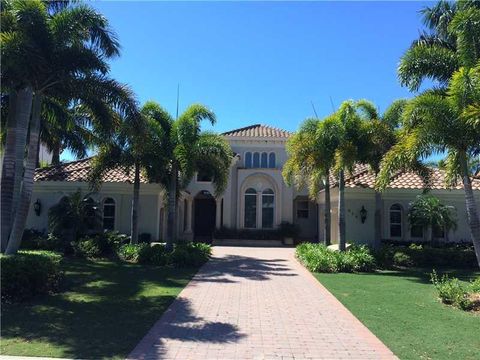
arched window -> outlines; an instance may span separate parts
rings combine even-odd
[[[261,167],[263,168],[267,168],[268,166],[268,154],[265,152],[264,151],[261,155]]]
[[[252,153],[250,152],[246,152],[245,157],[245,168],[251,168],[252,166]]]
[[[245,206],[244,227],[247,228],[255,228],[257,227],[256,220],[256,207],[257,197],[256,190],[252,188],[248,188],[245,192]]]
[[[260,166],[260,154],[257,152],[256,151],[253,155],[253,168],[259,168]]]
[[[402,217],[403,217],[401,205],[397,204],[393,204],[390,208],[390,237],[394,237],[397,238],[402,237],[402,222],[403,224]]]
[[[269,189],[267,189],[263,191],[262,196],[262,228],[273,228],[274,216],[274,194],[273,190]]]
[[[103,202],[103,229],[106,230],[114,230],[115,226],[115,201],[111,198],[106,198]]]
[[[276,166],[276,159],[275,152],[274,154],[273,152],[269,154],[269,162],[268,167],[271,168],[275,168]]]

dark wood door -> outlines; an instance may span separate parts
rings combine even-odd
[[[195,238],[202,237],[211,237],[215,228],[216,203],[212,197],[207,199],[195,199],[194,210],[194,232]]]

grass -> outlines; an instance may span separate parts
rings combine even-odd
[[[480,351],[480,338],[477,333],[480,328],[480,316],[444,305],[437,298],[436,292],[430,281],[429,271],[416,270],[418,271],[385,271],[369,274],[352,274],[348,273],[328,274],[315,274],[318,280],[332,293],[361,321],[401,359],[477,359]],[[457,276],[466,281],[480,273],[472,271],[452,272],[452,276]]]
[[[2,305],[1,355],[39,356],[98,359],[123,358],[131,351],[166,309],[195,273],[197,269],[177,269],[160,267],[133,265],[106,261],[66,260],[63,265],[65,273],[65,291],[59,294],[41,297],[29,303]]]

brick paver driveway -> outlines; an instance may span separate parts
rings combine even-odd
[[[204,266],[129,356],[130,359],[292,359],[395,359],[391,351],[380,341],[294,259],[294,250],[290,248],[215,247],[213,259]]]

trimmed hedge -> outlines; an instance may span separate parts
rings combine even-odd
[[[201,265],[207,261],[211,254],[211,246],[207,244],[190,242],[175,244],[173,251],[169,253],[165,250],[165,245],[158,244],[152,245],[144,243],[138,244],[126,244],[120,247],[118,254],[119,258],[126,261],[143,264],[158,265],[171,265],[177,267],[193,267]]]
[[[412,244],[408,246],[399,246],[387,245],[383,246],[381,250],[375,254],[378,262],[383,268],[400,267],[442,267],[469,268],[476,267],[477,262],[474,250],[472,246],[433,247],[426,245],[420,245]]]
[[[58,290],[59,283],[63,275],[60,267],[62,258],[60,254],[47,251],[20,251],[15,255],[4,255],[0,256],[1,273],[1,296],[2,302],[15,302],[27,300],[37,295],[50,293]]]
[[[351,247],[348,251],[342,252],[330,250],[322,244],[302,243],[296,247],[296,256],[303,265],[309,270],[313,272],[325,272],[329,273],[340,272],[370,272],[374,270],[376,266],[375,259],[366,246],[357,246]]]

